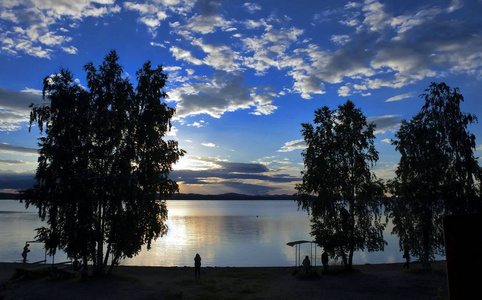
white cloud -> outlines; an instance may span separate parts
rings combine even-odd
[[[254,102],[256,106],[255,110],[250,114],[257,115],[269,115],[273,113],[277,108],[278,107],[272,104],[274,97],[275,99],[278,95],[276,93],[272,92],[268,92],[260,94],[256,94],[256,89],[253,89],[253,91],[250,95]]]
[[[200,33],[202,34],[206,34],[215,32],[216,28],[220,27],[226,30],[230,28],[231,22],[224,19],[224,17],[220,15],[195,15],[189,19],[187,24],[183,27],[192,32]]]
[[[389,10],[396,7],[377,0],[368,0],[361,2],[349,2],[321,12],[315,12],[319,19],[337,21],[352,27],[345,28],[341,33],[325,37],[333,42],[328,46],[313,43],[302,29],[294,27],[291,18],[273,15],[256,20],[255,15],[250,15],[251,19],[239,20],[227,19],[220,1],[162,0],[148,1],[127,1],[122,4],[122,10],[138,14],[137,22],[147,25],[146,29],[154,36],[163,22],[169,21],[170,34],[178,34],[178,40],[168,39],[175,44],[151,42],[152,46],[167,47],[174,58],[193,65],[186,71],[189,76],[194,75],[194,66],[209,66],[217,71],[230,72],[253,70],[258,77],[277,70],[292,78],[291,91],[306,99],[325,93],[329,84],[339,84],[338,94],[343,97],[363,91],[363,95],[370,95],[371,90],[384,87],[399,88],[425,79],[445,75],[449,72],[482,78],[482,38],[477,26],[452,13],[469,5],[458,0],[453,0],[444,7],[425,5],[406,9],[399,14]],[[73,30],[88,16],[97,18],[118,13],[121,7],[112,0],[81,0],[72,2],[55,0],[21,0],[17,1],[5,1],[0,9],[0,20],[14,24],[0,34],[0,50],[3,54],[16,55],[26,54],[38,57],[49,58],[58,50],[75,55],[79,50],[70,44],[76,39]],[[273,94],[265,93],[253,97],[250,88],[245,88],[247,96],[233,106],[207,105],[210,114],[218,117],[230,109],[251,109],[251,114],[271,114],[277,108],[272,102]],[[247,2],[237,7],[253,12],[261,10],[260,4]],[[175,82],[186,82],[193,79],[188,77],[174,76]],[[228,42],[210,33],[224,34],[229,37]],[[184,85],[177,90],[187,95],[188,86]],[[387,102],[401,100],[399,95],[386,100]],[[240,29],[236,35],[225,33]],[[269,101],[259,101],[261,95]],[[207,85],[206,90],[216,87],[212,85]],[[192,13],[195,3],[197,12]],[[196,75],[202,74],[196,70]]]
[[[255,12],[260,10],[262,9],[260,5],[256,3],[252,3],[246,2],[248,3],[244,3],[243,6],[247,12],[251,13],[255,13]]]
[[[213,143],[209,142],[204,142],[202,143],[201,144],[201,145],[206,147],[213,148],[217,146]]]
[[[166,46],[164,44],[155,42],[150,42],[150,45],[153,46],[164,48],[166,48]]]
[[[434,19],[438,15],[444,11],[440,8],[434,7],[435,8],[426,9],[418,11],[416,14],[410,15],[402,15],[394,17],[390,20],[390,25],[395,28],[398,34],[400,35],[404,34],[408,31],[425,23]],[[393,39],[398,39],[403,38],[400,36],[398,36]]]
[[[72,37],[66,35],[69,33],[61,24],[75,24],[82,21],[85,17],[94,17],[98,18],[110,14],[119,13],[120,7],[114,4],[114,0],[94,0],[61,1],[55,0],[19,0],[17,1],[3,1],[0,10],[0,20],[2,20],[14,23],[10,30],[6,30],[0,33],[1,47],[2,52],[12,55],[26,54],[36,57],[49,59],[54,51],[58,49],[71,53],[74,48],[67,46],[61,46],[72,41]]]
[[[244,85],[244,79],[241,75],[236,73],[230,74],[219,73],[210,78],[198,78],[199,81],[192,83],[186,83],[179,87],[169,91],[170,101],[177,101],[175,118],[179,120],[191,116],[205,114],[215,118],[220,118],[225,112],[232,112],[237,110],[255,108],[254,114],[270,114],[277,108],[272,104],[273,98],[276,94],[261,88],[260,92],[254,87]]]
[[[331,40],[335,43],[340,45],[344,45],[345,44],[350,40],[350,36],[348,35],[332,35]]]
[[[177,135],[178,129],[176,126],[171,126],[170,130],[166,132],[166,136],[176,139],[177,139]]]
[[[381,142],[389,144],[391,144],[392,140],[388,138],[384,138],[386,139],[382,139]]]
[[[178,47],[174,46],[171,46],[169,50],[177,60],[184,60],[195,65],[201,65],[203,64],[202,60],[199,59],[194,57],[191,53],[190,51],[182,49]]]
[[[344,9],[351,9],[360,7],[363,4],[356,2],[351,2],[351,1],[347,3],[344,7]]]
[[[20,92],[25,93],[41,96],[42,94],[42,90],[35,89],[26,87]]]
[[[481,37],[473,32],[469,34],[474,29],[466,29],[467,34],[455,39],[456,33],[447,35],[440,34],[440,39],[432,32],[448,32],[450,27],[446,21],[439,22],[443,9],[435,7],[428,7],[411,14],[395,15],[388,11],[385,5],[378,1],[369,0],[362,4],[350,2],[342,9],[323,12],[327,16],[342,15],[358,24],[355,31],[341,35],[332,35],[331,40],[339,47],[332,50],[324,49],[317,45],[298,40],[304,34],[303,30],[293,27],[279,27],[282,23],[273,16],[267,19],[251,20],[242,21],[248,30],[263,28],[263,32],[238,35],[244,47],[241,51],[231,45],[213,44],[206,42],[208,37],[202,39],[194,38],[194,21],[212,19],[205,29],[202,25],[197,32],[203,34],[214,32],[217,27],[228,30],[227,22],[219,13],[197,14],[187,19],[187,25],[176,24],[176,30],[195,46],[199,46],[207,55],[203,58],[193,56],[191,51],[173,47],[171,51],[176,59],[182,59],[195,65],[208,65],[217,70],[230,72],[240,70],[244,67],[255,70],[255,75],[263,76],[271,69],[283,70],[293,78],[292,91],[298,93],[302,98],[311,99],[313,95],[325,93],[325,84],[342,83],[348,80],[357,80],[351,85],[346,84],[338,92],[343,96],[362,91],[364,96],[371,94],[369,90],[384,87],[399,88],[439,74],[437,67],[448,69],[447,65],[452,72],[481,76],[482,72]],[[421,37],[414,43],[406,37],[410,31]],[[426,26],[427,24],[446,25],[441,31]],[[207,6],[220,7],[217,3]],[[448,42],[451,47],[445,47]]]
[[[389,98],[384,102],[390,102],[399,101],[408,98],[413,97],[413,95],[410,91],[409,93],[406,93],[398,95]]]
[[[203,120],[201,120],[198,122],[196,121],[192,123],[187,125],[187,126],[199,128],[206,126],[208,123]]]
[[[262,18],[258,21],[249,19],[245,21],[244,22],[245,27],[248,29],[255,29],[260,27],[263,26],[268,29],[268,28],[272,28],[272,26],[268,24],[265,20],[265,19]]]
[[[367,0],[361,10],[364,12],[364,17],[363,24],[368,27],[369,31],[375,31],[379,32],[383,30],[385,26],[389,25],[390,19],[390,15],[384,11],[384,4],[377,1],[371,0]]]
[[[303,33],[304,31],[293,27],[291,28],[270,29],[266,28],[265,32],[260,36],[253,36],[242,39],[247,51],[244,56],[244,65],[255,70],[258,75],[262,75],[268,68],[275,67],[279,69],[288,66],[288,55],[287,51],[298,39]]]
[[[277,152],[290,152],[296,150],[302,150],[306,148],[306,143],[303,138],[298,140],[290,141],[285,143]]]
[[[4,132],[15,131],[20,130],[25,123],[29,121],[28,116],[22,114],[18,114],[14,112],[0,111],[0,132]]]
[[[165,71],[171,72],[180,70],[183,69],[179,66],[164,66],[163,69]]]
[[[338,89],[338,96],[343,97],[347,97],[351,95],[351,90],[349,86],[343,86]]]
[[[62,49],[63,51],[68,53],[71,54],[76,54],[78,53],[78,49],[77,48],[73,46],[68,46],[70,47],[62,47]]]
[[[232,50],[228,46],[222,45],[216,45],[203,43],[203,39],[195,39],[192,41],[192,45],[199,46],[204,52],[208,54],[203,60],[203,63],[207,65],[212,67],[217,70],[221,70],[229,72],[240,70],[240,63],[238,62],[240,58],[238,53]]]
[[[162,21],[168,18],[167,10],[168,8],[163,5],[159,5],[143,3],[125,2],[123,5],[125,9],[138,12],[140,16],[137,20],[141,23],[145,24],[148,28],[148,30],[154,38],[157,36],[157,30],[161,25],[161,21]]]
[[[462,0],[452,0],[450,5],[448,9],[446,10],[450,13],[455,11],[463,7],[463,3]],[[480,2],[479,3],[480,5]]]

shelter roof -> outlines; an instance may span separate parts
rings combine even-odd
[[[286,244],[292,247],[295,245],[306,243],[316,243],[315,241],[299,240],[300,241],[295,241],[289,242]]]

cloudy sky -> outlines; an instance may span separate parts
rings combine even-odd
[[[373,170],[383,179],[392,179],[399,157],[390,143],[402,119],[409,119],[418,112],[423,103],[419,96],[430,83],[443,81],[453,87],[459,87],[466,100],[462,109],[482,117],[481,94],[482,76],[482,0],[387,1],[377,0],[355,1],[288,1],[270,0],[255,2],[228,0],[148,0],[144,1],[90,0],[2,0],[0,10],[0,190],[21,189],[31,184],[36,165],[37,129],[28,132],[29,104],[41,102],[42,79],[66,66],[73,72],[80,85],[85,86],[85,74],[82,68],[88,61],[98,65],[112,48],[118,52],[125,74],[135,82],[135,72],[147,60],[163,67],[170,77],[166,87],[169,105],[178,109],[169,139],[176,139],[187,154],[176,167],[172,175],[181,185],[181,192],[207,193],[292,194],[303,167],[301,153],[304,146],[300,132],[302,122],[312,122],[314,110],[325,105],[334,108],[350,99],[377,125],[376,146],[381,158]],[[477,156],[482,156],[482,129],[478,123],[469,128],[477,137]]]

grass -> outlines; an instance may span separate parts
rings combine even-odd
[[[314,267],[308,274],[301,268],[221,268],[204,271],[201,280],[195,280],[191,270],[169,269],[163,269],[155,270],[146,268],[146,273],[136,271],[129,273],[133,269],[117,270],[111,276],[106,278],[109,284],[116,287],[120,290],[125,289],[126,293],[135,293],[139,287],[139,296],[155,295],[164,299],[252,299],[280,297],[293,298],[299,287],[308,287],[306,294],[311,294],[323,288],[329,295],[335,293],[338,285],[351,282],[354,278],[355,284],[373,277],[369,276],[357,276],[358,274],[365,275],[373,268],[366,269],[362,266],[356,266],[350,271],[346,271],[343,265],[330,265],[327,272],[323,272],[323,266]],[[397,274],[408,281],[412,281],[415,288],[420,288],[418,277],[424,281],[435,282],[435,286],[431,283],[431,290],[436,298],[442,300],[447,300],[445,283],[445,279],[434,266],[433,272],[425,272],[415,265],[408,270],[403,270],[401,266],[384,267],[382,275],[377,275],[374,282],[370,280],[367,284],[376,286],[377,280],[383,283],[386,281],[385,273],[395,269]],[[31,283],[21,280],[0,284],[0,300],[3,293],[8,294],[12,288],[8,285],[26,286]],[[74,279],[58,286],[63,289],[73,283],[75,287],[80,287]],[[40,272],[31,272],[30,278],[49,276]],[[436,279],[441,278],[439,283],[429,279],[432,275],[436,275]],[[410,274],[399,274],[403,272],[414,272],[414,277]],[[41,280],[33,284],[41,285]],[[323,283],[336,283],[333,285],[327,285]],[[360,288],[357,288],[354,292],[358,292]],[[25,274],[16,274],[20,276]]]
[[[49,276],[49,272],[47,269],[31,270],[17,269],[14,274],[12,278],[12,280],[23,279],[21,280],[26,280],[37,279],[47,277]]]
[[[237,269],[233,270],[228,270],[211,275],[206,279],[197,280],[189,278],[180,279],[174,282],[175,286],[169,293],[171,299],[177,299],[173,296],[179,294],[179,290],[182,289],[183,293],[179,296],[180,298],[195,299],[238,299],[248,297],[251,295],[261,293],[264,285],[272,276],[272,274],[265,272],[254,272],[241,269]]]
[[[183,292],[181,291],[179,292],[171,292],[166,294],[166,299],[182,299],[183,297]]]
[[[294,270],[292,274],[295,278],[300,279],[309,279],[318,278],[320,277],[317,270],[314,268],[306,272],[306,271],[302,269],[298,269]]]
[[[332,265],[325,271],[322,267],[318,268],[319,267],[312,268],[307,274],[303,269],[299,268],[295,269],[292,274],[295,278],[301,279],[314,278],[318,278],[322,275],[340,275],[350,273],[357,273],[360,271],[355,268],[350,269],[352,270],[348,270],[342,265]]]
[[[117,272],[109,275],[107,276],[113,279],[116,279],[121,281],[133,283],[137,283],[141,280],[137,277],[127,275],[122,273],[117,273]]]

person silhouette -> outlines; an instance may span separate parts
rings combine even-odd
[[[201,257],[197,252],[196,255],[194,259],[195,271],[195,279],[200,279],[201,277],[200,269],[201,267]]]
[[[307,274],[311,266],[311,264],[308,256],[305,256],[305,257],[302,263],[303,267],[303,269],[304,269]]]
[[[80,262],[78,260],[76,256],[75,258],[72,265],[73,267],[73,271],[75,271],[75,272],[80,270],[81,266]]]
[[[323,266],[324,271],[325,273],[328,269],[328,263],[329,259],[328,254],[325,250],[322,254],[321,258]]]
[[[406,260],[406,261],[403,266],[405,268],[409,269],[410,258],[410,254],[408,248],[405,248],[403,258],[407,259]]]
[[[27,259],[27,253],[30,252],[29,247],[28,249],[29,245],[27,242],[23,249],[22,255],[23,259],[23,263],[26,263]]]

